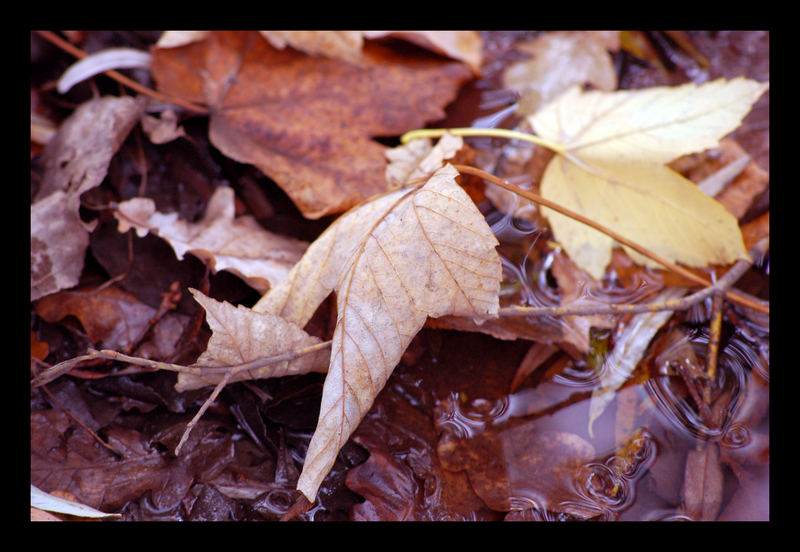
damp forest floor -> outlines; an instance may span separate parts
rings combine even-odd
[[[401,520],[551,521],[770,520],[769,316],[731,302],[710,299],[674,314],[648,337],[637,367],[590,426],[592,393],[601,385],[600,367],[632,317],[603,315],[506,318],[480,328],[452,319],[430,320],[416,336],[352,436],[340,450],[312,505],[290,517],[295,521]],[[297,483],[319,417],[324,372],[231,382],[210,402],[213,386],[177,392],[175,373],[106,359],[93,359],[30,391],[30,482],[43,491],[112,515],[104,521],[279,521],[298,500]],[[152,199],[157,211],[200,225],[216,189],[233,189],[235,217],[249,216],[259,227],[301,243],[313,243],[336,219],[345,201],[319,206],[300,201],[301,192],[278,184],[250,155],[246,140],[223,152],[207,115],[174,104],[175,121],[153,108],[128,125],[102,164],[85,170],[98,184],[80,195],[79,215],[87,240],[73,284],[30,301],[31,378],[52,366],[100,348],[190,366],[205,350],[212,332],[190,288],[222,302],[252,307],[268,287],[189,252],[180,258],[161,236],[120,230],[112,210],[135,196]],[[542,217],[508,217],[479,178],[465,186],[498,239],[503,268],[501,303],[556,305],[563,301],[635,302],[647,296],[646,289],[677,285],[668,272],[634,267],[619,250],[611,261],[618,278],[593,283],[552,245],[552,234]],[[637,89],[743,76],[763,82],[769,81],[769,31],[632,32],[628,31],[601,45],[619,89]],[[519,105],[532,97],[510,87],[509,67],[534,82],[554,74],[525,73],[552,31],[480,31],[480,72],[466,62],[442,78],[456,82],[452,99],[437,90],[424,100],[441,104],[404,130],[372,134],[371,144],[396,148],[402,133],[422,126],[517,128]],[[56,84],[77,56],[34,31],[31,35],[31,201],[35,203],[47,171],[46,145],[66,120],[93,97],[142,95],[108,75],[94,75],[60,93]],[[736,197],[739,226],[769,235],[769,96],[768,91],[720,148],[684,158],[677,170],[697,181],[737,158],[750,157],[728,194]],[[514,175],[541,173],[544,161],[500,138],[465,138],[471,162],[515,182]],[[161,31],[68,31],[55,34],[86,54],[117,47],[151,52]],[[764,254],[736,283],[736,289],[769,304],[769,253]],[[405,55],[421,68],[433,54],[401,37],[371,38],[400,67]],[[334,299],[321,305],[304,330],[321,340],[330,339],[337,319]],[[585,36],[573,35],[555,70],[569,73],[585,56]],[[159,88],[148,68],[118,70],[148,90]],[[31,519],[83,521],[82,515],[32,509]],[[714,385],[707,385],[704,371],[710,342],[717,343]],[[85,125],[81,138],[93,143],[103,121]],[[176,457],[174,450],[201,407],[206,407]],[[381,116],[363,105],[352,112],[377,119]],[[325,108],[326,125],[332,128],[337,109]],[[117,139],[103,135],[92,155]],[[265,122],[229,120],[245,129]],[[183,97],[195,104],[202,94],[189,91]],[[289,154],[285,171],[300,172]],[[292,91],[292,80],[269,85]],[[304,147],[287,137],[282,148]],[[315,136],[316,148],[334,143]],[[340,121],[341,132],[360,122]],[[373,195],[365,183],[358,193]],[[173,79],[188,78],[171,69]]]

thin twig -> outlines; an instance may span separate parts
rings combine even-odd
[[[475,167],[460,165],[454,165],[457,171],[479,176],[503,188],[585,224],[611,237],[620,243],[627,246],[637,252],[660,264],[666,268],[704,287],[712,287],[712,283],[706,279],[656,254],[610,229],[580,214],[565,208],[536,194],[513,185],[502,179]],[[769,313],[769,307],[733,291],[726,291],[726,297],[730,300],[764,313]]]
[[[116,71],[112,70],[107,70],[104,74],[133,90],[156,99],[160,101],[175,104],[195,113],[207,115],[210,112],[206,108],[195,104],[181,98],[167,95],[148,88]],[[78,58],[82,59],[88,56],[88,54],[60,37],[56,34],[50,31],[35,31],[39,35],[63,50]]]
[[[119,361],[142,366],[153,369],[184,373],[200,377],[212,374],[224,374],[230,371],[238,372],[248,370],[258,369],[276,363],[284,361],[290,361],[305,355],[331,347],[331,341],[325,341],[317,344],[269,357],[262,357],[246,363],[230,366],[204,366],[198,365],[188,366],[158,361],[150,359],[132,356],[106,349],[102,350],[89,349],[89,354],[64,361],[43,372],[31,382],[32,387],[37,387],[53,380],[67,372],[79,363],[100,358]]]
[[[709,338],[706,359],[706,371],[711,382],[715,381],[720,340],[722,316],[723,297],[719,291],[713,294]]]
[[[407,132],[400,137],[400,142],[405,144],[414,139],[428,137],[441,137],[446,133],[456,136],[467,137],[471,136],[478,137],[496,137],[519,140],[529,142],[543,146],[557,153],[564,154],[566,149],[561,145],[532,134],[513,130],[498,128],[477,128],[465,127],[463,128],[435,129],[419,129]]]
[[[188,423],[180,440],[174,451],[175,456],[178,456],[183,445],[188,438],[192,429],[200,419],[207,409],[216,399],[219,394],[232,378],[235,371],[231,370],[226,372],[223,377],[217,385],[212,393],[204,403],[189,423]]]
[[[512,306],[502,307],[499,311],[499,316],[555,316],[578,315],[615,314],[633,314],[666,310],[672,310],[676,311],[685,310],[716,294],[720,294],[728,289],[749,269],[753,262],[749,259],[741,259],[714,284],[695,293],[682,298],[643,304],[611,304],[596,306],[560,306],[542,307]],[[751,248],[750,257],[755,258],[769,247],[769,237],[764,237]]]
[[[122,454],[107,443],[93,430],[89,427],[66,407],[63,403],[62,404],[47,387],[43,385],[42,389],[51,401],[82,428],[97,442],[102,446],[112,452],[116,457],[122,457]]]

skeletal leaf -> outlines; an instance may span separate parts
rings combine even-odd
[[[703,195],[694,184],[664,165],[679,156],[718,146],[721,138],[735,129],[768,85],[739,77],[730,81],[718,80],[699,85],[692,84],[611,93],[596,91],[584,93],[573,87],[528,119],[538,136],[562,144],[565,151],[550,162],[542,179],[541,192],[543,196],[584,215],[672,261],[696,267],[728,263],[747,256],[737,221],[714,200]],[[548,209],[543,209],[558,240],[573,260],[596,279],[600,279],[610,259],[613,239]],[[641,256],[632,255],[638,263],[646,262]]]
[[[338,452],[370,407],[413,337],[423,326],[427,318],[451,314],[470,317],[478,321],[496,316],[499,308],[498,294],[502,271],[495,237],[468,195],[455,182],[456,170],[447,164],[422,185],[388,193],[343,215],[313,243],[292,271],[254,306],[254,311],[274,313],[302,327],[322,301],[334,290],[337,298],[337,322],[332,341],[331,360],[323,390],[318,426],[310,443],[298,488],[310,501],[314,500],[320,484],[331,468]]]
[[[262,358],[267,358],[319,343],[319,339],[310,335],[295,325],[269,313],[257,313],[243,306],[234,306],[226,302],[220,302],[208,297],[196,290],[189,289],[206,313],[206,319],[212,332],[206,350],[195,362],[195,366],[208,367],[234,366]],[[231,378],[231,382],[253,379],[275,377],[326,370],[328,363],[328,351],[319,351],[288,361],[284,361],[255,369],[242,371]],[[221,381],[223,373],[212,373],[200,376],[180,372],[175,388],[180,392],[215,385]]]
[[[182,260],[186,253],[190,253],[207,262],[216,270],[227,270],[241,277],[252,287],[263,293],[273,284],[282,279],[302,254],[307,244],[298,240],[265,231],[252,216],[235,217],[233,189],[220,187],[212,195],[202,220],[194,224],[178,219],[178,213],[164,214],[156,211],[154,202],[148,198],[136,198],[120,203],[115,213],[120,233],[134,228],[141,238],[151,232],[168,241],[175,251],[177,258]]]

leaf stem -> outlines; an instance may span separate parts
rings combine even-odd
[[[580,214],[565,208],[532,192],[520,188],[509,183],[502,179],[475,167],[460,165],[454,165],[457,171],[478,176],[514,193],[583,223],[609,236],[620,243],[647,257],[679,275],[705,287],[709,287],[713,285],[710,281],[668,260],[606,227]],[[725,291],[728,299],[763,313],[769,314],[769,306],[760,303],[733,291]]]
[[[714,284],[695,293],[682,298],[643,304],[613,304],[593,306],[578,305],[574,306],[531,307],[518,305],[513,305],[500,308],[499,315],[508,317],[523,316],[556,316],[579,315],[614,314],[634,314],[667,310],[679,311],[688,309],[712,296],[721,297],[722,293],[730,288],[754,263],[749,259],[741,259]],[[764,237],[750,249],[751,258],[755,258],[766,250],[769,245],[769,237]]]
[[[495,128],[478,128],[463,127],[459,128],[439,129],[418,129],[407,132],[400,137],[401,143],[405,144],[414,139],[426,137],[440,137],[447,133],[455,136],[470,137],[468,136],[493,137],[497,137],[530,142],[547,148],[559,154],[564,154],[566,150],[564,146],[532,134],[507,129]]]

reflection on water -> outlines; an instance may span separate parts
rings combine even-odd
[[[594,382],[584,362],[564,362],[564,369],[535,385],[494,400],[451,394],[437,402],[434,422],[441,436],[438,448],[439,459],[448,471],[465,471],[474,490],[491,509],[508,512],[507,520],[689,520],[712,514],[714,519],[738,519],[748,514],[760,520],[768,516],[768,499],[751,506],[761,510],[743,513],[749,495],[768,496],[769,444],[767,430],[768,385],[753,368],[764,362],[757,345],[735,332],[721,349],[710,405],[703,415],[670,366],[651,366],[651,377],[624,389],[635,398],[635,408],[626,414],[618,404],[596,422],[594,439],[587,435],[588,405]],[[686,503],[697,500],[695,461],[686,463],[690,452],[720,474],[718,497],[700,495],[702,513]],[[708,330],[683,327],[687,343],[702,356],[708,343]],[[720,453],[702,457],[706,443],[714,443]],[[620,428],[626,424],[637,429],[626,436]],[[702,500],[719,502],[711,507],[702,505]],[[714,489],[701,489],[710,495]]]

